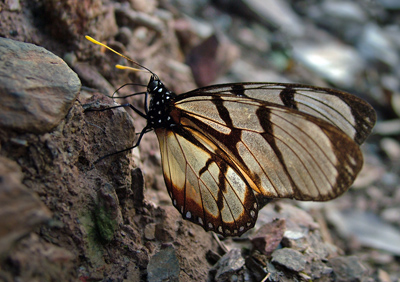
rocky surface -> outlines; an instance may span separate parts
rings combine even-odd
[[[65,116],[75,100],[80,90],[81,84],[78,77],[67,65],[64,61],[50,52],[43,48],[32,44],[28,44],[4,38],[0,38],[0,122],[0,126],[14,131],[25,132],[30,132],[38,134],[47,132],[54,128]]]
[[[83,0],[79,5],[69,0],[14,0],[0,3],[0,36],[14,40],[0,38],[1,65],[0,158],[0,281],[83,281],[383,281],[397,281],[400,277],[398,258],[399,254],[400,158],[400,84],[397,78],[400,72],[400,31],[396,21],[399,8],[396,1],[291,1],[287,0],[251,1],[230,1]],[[341,88],[368,100],[377,110],[379,118],[374,134],[363,147],[365,159],[363,172],[346,195],[332,202],[319,204],[276,200],[261,210],[256,227],[240,238],[219,238],[184,220],[171,204],[161,175],[160,155],[154,133],[146,134],[139,148],[109,157],[93,165],[100,157],[131,146],[145,122],[135,114],[120,108],[109,111],[96,111],[126,100],[109,99],[115,90],[128,82],[147,84],[149,73],[114,70],[114,64],[128,64],[125,60],[84,40],[86,33],[138,61],[158,74],[166,85],[179,94],[200,85],[218,82],[259,81],[297,82]],[[122,87],[121,96],[143,91],[140,86]],[[143,106],[143,99],[139,97],[127,100],[139,108]],[[33,43],[44,48],[19,42]],[[70,70],[59,56],[69,64]]]
[[[21,182],[23,176],[20,168],[17,163],[6,158],[0,156],[0,177],[1,181],[0,186],[0,216],[2,220],[0,223],[0,259],[3,260],[7,257],[14,246],[19,240],[33,231],[41,225],[49,221],[51,217],[51,213],[40,200],[37,195],[26,188]]]

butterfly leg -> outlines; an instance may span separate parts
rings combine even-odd
[[[111,156],[128,151],[138,146],[144,134],[152,130],[152,129],[147,126],[143,128],[139,134],[139,136],[135,144],[131,147],[118,151],[105,155],[95,161],[93,164],[97,164],[98,163],[104,159]],[[93,108],[85,109],[84,112],[99,111],[103,111],[124,107],[128,107],[130,108],[142,117],[146,119],[147,119],[147,114],[143,113],[130,104],[124,104],[122,105],[114,106],[101,109],[95,109]],[[145,102],[147,102],[147,96],[149,95],[145,95]],[[145,109],[148,110],[146,105]]]
[[[143,94],[145,95],[144,102],[144,106],[146,116],[148,113],[148,92],[138,92],[140,93],[136,93],[129,95],[121,97],[110,97],[114,99],[123,98],[121,99],[126,98],[138,95],[143,95]],[[113,94],[114,95],[116,92]],[[127,103],[126,105],[128,105]]]
[[[142,117],[146,119],[147,118],[147,114],[143,113],[139,110],[134,107],[133,105],[129,104],[124,104],[122,105],[114,106],[101,109],[97,109],[91,108],[85,109],[84,112],[99,111],[104,111],[117,108],[125,107],[129,107],[136,113]]]
[[[103,156],[95,161],[93,164],[97,164],[98,163],[104,159],[111,156],[125,152],[130,150],[138,146],[139,145],[141,140],[145,133],[146,133],[152,130],[151,128],[145,127],[144,127],[140,133],[138,138],[135,144],[131,147],[129,147],[125,149],[108,154]]]

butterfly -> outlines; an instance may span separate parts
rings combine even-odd
[[[159,141],[162,167],[166,186],[172,202],[183,218],[201,226],[207,231],[213,231],[224,236],[239,236],[255,226],[259,209],[274,198],[289,198],[308,201],[327,201],[340,196],[351,186],[364,164],[360,146],[371,132],[376,120],[375,111],[367,102],[351,94],[333,89],[295,84],[273,83],[239,83],[215,85],[204,87],[179,95],[171,92],[153,72],[94,39],[86,38],[124,57],[151,74],[145,95],[150,99],[143,112],[130,105],[132,109],[148,121],[140,134],[135,148],[145,133],[154,130]]]

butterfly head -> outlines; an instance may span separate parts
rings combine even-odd
[[[147,90],[149,94],[154,95],[154,93],[157,89],[158,91],[159,86],[163,84],[162,83],[158,77],[159,76],[153,75],[152,75],[149,82],[147,86]]]

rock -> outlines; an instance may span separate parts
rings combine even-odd
[[[230,69],[230,73],[229,80],[225,77],[219,79],[216,83],[229,83],[241,81],[271,81],[290,82],[288,79],[280,75],[276,72],[263,68],[256,67],[250,64],[243,60],[239,59],[233,64],[231,71]]]
[[[293,271],[298,272],[304,270],[304,269],[306,265],[306,259],[304,255],[303,255],[298,251],[292,249],[286,248],[282,248],[284,249],[279,249],[273,252],[272,255],[272,261],[271,261],[273,264],[281,266]]]
[[[400,134],[400,119],[394,119],[390,120],[387,120],[378,122],[375,126],[374,131],[375,134],[386,135],[396,135]]]
[[[386,33],[386,31],[377,25],[372,23],[365,26],[358,43],[358,48],[361,54],[368,60],[377,61],[385,64],[391,67],[395,68],[398,66],[400,59],[398,51],[394,44]]]
[[[131,170],[131,175],[132,181],[131,190],[133,194],[133,196],[134,206],[137,208],[141,208],[144,204],[144,179],[142,171],[140,168],[135,168]]]
[[[395,162],[400,160],[400,145],[398,141],[392,138],[384,138],[380,141],[380,145],[382,149],[391,160]]]
[[[253,248],[269,256],[278,246],[282,240],[286,229],[285,219],[276,219],[270,223],[263,226],[257,230],[256,234],[252,236],[251,242],[253,246]]]
[[[174,23],[174,28],[176,31],[181,42],[183,50],[186,54],[188,47],[192,47],[199,44],[200,42],[205,40],[215,34],[216,32],[213,25],[210,22],[196,18],[185,17],[181,19],[176,19]]]
[[[332,276],[332,272],[333,272],[332,268],[327,266],[326,264],[320,261],[312,261],[309,267],[310,267],[310,270],[308,271],[307,272],[313,280],[322,278],[324,279],[329,278]]]
[[[222,9],[229,10],[246,18],[260,23],[270,29],[280,29],[280,31],[291,36],[299,37],[303,35],[305,31],[304,27],[304,23],[302,23],[302,19],[293,11],[290,5],[286,1],[272,0],[242,0],[233,2],[224,0],[215,0],[214,2]]]
[[[63,60],[41,47],[4,38],[0,38],[0,126],[19,131],[38,133],[44,133],[49,131],[55,127],[66,115],[78,95],[81,85],[79,78],[66,64]]]
[[[8,9],[11,11],[15,11],[13,12],[19,11],[21,10],[21,6],[19,0],[11,0],[7,3],[8,5]]]
[[[206,254],[207,261],[211,263],[211,264],[215,264],[217,262],[221,259],[221,257],[218,253],[213,250],[208,250]]]
[[[399,220],[400,211],[400,207],[392,207],[390,208],[386,208],[382,211],[381,215],[383,220],[390,223],[395,224],[397,224]]]
[[[61,42],[72,41],[73,39],[82,40],[82,35],[89,30],[90,30],[91,35],[99,40],[115,35],[117,32],[117,28],[114,10],[112,5],[103,5],[101,0],[81,0],[78,5],[72,1],[45,1],[40,8],[46,15],[47,32],[54,38],[56,38]]]
[[[128,3],[119,5],[115,5],[115,11],[118,22],[120,26],[134,26],[141,25],[153,30],[161,34],[165,28],[164,24],[159,17],[153,16],[140,11],[136,11],[130,8]]]
[[[286,228],[285,237],[287,233],[295,238],[303,236],[300,234],[306,234],[311,230],[318,229],[319,225],[315,221],[310,214],[306,212],[306,211],[295,206],[284,202],[277,202],[279,203],[269,204],[265,207],[259,211],[258,219],[256,225],[257,230],[261,226],[268,223],[277,218],[285,218],[285,224]],[[292,231],[289,234],[288,231]]]
[[[356,238],[361,245],[386,251],[396,255],[400,255],[400,230],[385,222],[380,218],[374,214],[366,212],[362,212],[354,210],[344,213],[331,209],[327,215],[329,222],[335,226],[337,230],[343,238]]]
[[[357,189],[365,188],[373,184],[377,181],[381,180],[384,175],[385,175],[385,171],[382,165],[383,164],[371,165],[367,164],[369,163],[365,163],[360,173],[353,184],[352,188]]]
[[[115,89],[94,67],[89,65],[89,64],[81,62],[78,62],[72,65],[72,66],[75,72],[81,77],[83,82],[85,82],[92,87],[96,88],[97,89],[102,93],[111,96],[113,92],[114,94]]]
[[[363,281],[363,278],[367,275],[368,271],[364,266],[360,263],[358,258],[354,256],[349,256],[347,257],[338,257],[330,259],[328,263],[332,268],[335,276],[335,281],[340,282],[350,282]]]
[[[63,247],[58,246],[47,242],[34,233],[32,233],[24,238],[15,250],[12,251],[6,262],[2,263],[2,270],[6,268],[9,265],[13,266],[19,269],[18,278],[21,281],[59,281],[68,276],[71,272],[76,273],[77,269],[74,266],[74,262],[77,258],[76,253]],[[4,281],[2,275],[0,273],[0,280]],[[14,278],[6,281],[15,281],[15,275]]]
[[[393,92],[391,96],[391,105],[393,109],[396,114],[397,117],[400,117],[400,93],[394,92]],[[387,78],[386,81],[384,79],[382,80],[384,85],[385,85],[389,84],[386,82],[390,79],[392,81],[394,81],[395,76],[391,76],[388,80]],[[395,85],[396,88],[393,87],[393,89],[395,89],[399,88],[400,90],[400,86],[399,85]],[[396,80],[398,84],[398,80],[396,78]]]
[[[225,39],[214,34],[205,40],[200,44],[191,49],[187,57],[187,64],[190,66],[196,82],[197,86],[205,86],[209,85],[228,70],[229,70],[232,64],[239,56],[239,52],[237,47]]]
[[[162,221],[156,225],[155,234],[156,239],[164,243],[167,242],[172,242],[174,239],[176,235],[175,235],[179,227],[177,226],[182,222],[182,218],[178,211],[177,211],[175,207],[171,206],[167,206],[163,207],[163,211],[164,209]]]
[[[257,280],[254,281],[262,281],[268,274],[268,272],[264,263],[261,263],[260,260],[253,258],[253,256],[250,256],[246,258],[246,262],[245,264],[248,270],[251,272],[252,276]]]
[[[352,22],[357,22],[362,23],[367,20],[367,16],[362,8],[358,3],[350,1],[323,1],[321,5],[322,8],[325,13],[325,20],[328,14],[329,16],[330,20],[334,20],[340,22],[344,22],[348,25]]]
[[[144,237],[148,240],[153,240],[155,239],[155,235],[156,225],[155,223],[150,223],[146,225],[144,231]]]
[[[250,50],[254,50],[256,52],[261,52],[266,53],[271,51],[271,45],[270,39],[271,35],[267,30],[262,28],[258,26],[253,27],[255,28],[246,27],[242,27],[238,30],[237,35],[237,41],[242,45]],[[287,66],[286,61],[288,60],[282,60],[285,64],[276,64],[283,68]],[[281,63],[281,60],[279,60],[275,59],[274,63],[275,65],[277,60],[279,62],[277,63]],[[270,60],[274,60],[273,56]],[[274,56],[274,54],[271,55]]]
[[[378,278],[378,281],[381,282],[390,282],[393,280],[389,277],[391,276],[385,271],[381,269],[379,269],[377,274]]]
[[[392,10],[399,10],[400,8],[400,2],[397,0],[379,0],[378,2],[382,5],[387,9]]]
[[[176,250],[171,246],[169,246],[161,250],[153,256],[151,258],[147,267],[148,275],[148,282],[166,281],[179,281],[180,269],[180,263],[177,257]]]
[[[20,168],[17,163],[6,158],[0,156],[0,229],[0,261],[4,258],[17,241],[51,218],[51,213],[44,205],[37,196],[26,188],[21,182],[23,176]]]
[[[345,41],[354,45],[362,30],[364,25],[368,20],[368,15],[361,5],[353,1],[340,0],[342,1],[321,1],[317,4],[304,7],[309,19],[313,19],[319,26],[329,31]],[[319,37],[315,34],[310,35],[318,41]]]
[[[117,152],[131,147],[135,139],[135,129],[132,117],[125,109],[121,107],[110,110],[101,110],[105,108],[118,105],[113,102],[113,100],[99,93],[94,92],[88,100],[81,96],[79,98],[85,110],[85,119],[91,127],[90,137],[94,143],[98,144],[95,150],[90,150],[93,154],[91,162],[96,162],[101,158],[108,154],[113,154]],[[105,158],[100,161],[97,166],[110,162],[114,158],[121,158],[123,154],[116,154]],[[126,178],[121,175],[115,174],[114,176],[124,182]]]
[[[171,6],[176,7],[179,11],[189,15],[195,14],[197,10],[198,11],[209,5],[209,1],[207,0],[190,1],[186,0],[171,0],[169,2]]]
[[[119,27],[118,33],[116,36],[116,41],[120,42],[121,43],[125,46],[128,45],[130,41],[133,36],[133,33],[131,29],[125,26],[124,26],[120,28]]]
[[[97,199],[95,208],[94,213],[95,223],[98,231],[102,239],[106,242],[110,242],[113,238],[115,233],[118,228],[119,224],[122,224],[122,217],[119,203],[118,198],[114,189],[108,184],[107,184],[102,187],[100,187],[97,193]]]
[[[234,248],[224,255],[218,262],[210,271],[211,273],[215,273],[215,282],[230,281],[234,281],[233,277],[239,276],[239,273],[243,268],[245,264],[245,260],[242,256],[242,253],[240,249]]]
[[[156,0],[130,0],[129,2],[134,10],[150,14],[150,13],[154,13],[157,8],[157,6],[158,4]]]
[[[325,41],[322,43],[317,43],[311,44],[308,42],[302,42],[294,43],[294,58],[321,76],[334,83],[342,87],[349,87],[353,85],[365,67],[365,63],[356,50],[350,46],[342,44],[330,39]]]

